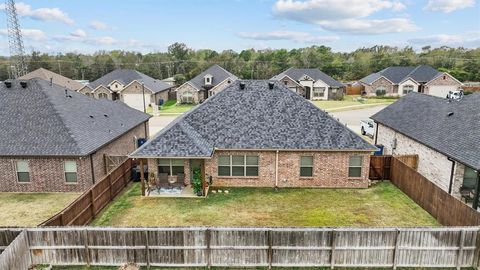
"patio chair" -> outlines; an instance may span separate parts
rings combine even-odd
[[[159,173],[158,176],[158,184],[159,188],[166,187],[170,186],[169,185],[168,178],[168,173]]]
[[[460,189],[460,194],[463,199],[464,199],[465,203],[468,203],[473,201],[474,199],[474,189],[470,187],[461,186]]]
[[[147,182],[147,195],[149,195],[151,191],[157,189],[158,187],[157,179],[156,178],[154,173],[152,172],[151,172],[148,177]]]

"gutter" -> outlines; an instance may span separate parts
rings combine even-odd
[[[454,174],[455,167],[456,161],[449,157],[447,157],[448,160],[452,162],[450,177],[449,187],[448,189],[448,193],[451,194],[452,190]]]
[[[93,154],[94,153],[90,154],[90,160],[91,170],[92,178],[92,182],[94,185],[96,181],[95,178],[94,167],[93,158]]]
[[[376,129],[375,134],[375,143],[374,141],[375,146],[377,145],[378,137],[378,129],[379,123],[377,122],[375,122]]]

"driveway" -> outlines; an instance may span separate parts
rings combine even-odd
[[[155,116],[149,119],[149,131],[150,137],[152,137],[171,122],[175,119],[181,115],[176,115],[172,116]]]
[[[331,112],[330,115],[337,119],[342,123],[347,125],[350,129],[359,134],[360,134],[361,130],[360,121],[365,120],[386,107],[388,105],[381,105],[379,106],[371,107],[364,109],[360,109],[348,111],[335,112]]]

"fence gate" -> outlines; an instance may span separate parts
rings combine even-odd
[[[390,172],[391,162],[392,156],[371,156],[370,158],[370,162],[369,179],[372,180],[389,180],[390,178]]]

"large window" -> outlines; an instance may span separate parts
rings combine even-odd
[[[327,88],[323,87],[314,87],[313,90],[313,97],[319,98],[324,96],[325,90]]]
[[[362,173],[363,156],[351,156],[349,159],[349,165],[348,176],[351,177],[361,177]]]
[[[77,166],[76,161],[66,161],[64,162],[64,166],[65,178],[66,182],[71,183],[76,183],[77,181]]]
[[[246,177],[254,176],[258,176],[259,172],[259,156],[237,155],[225,155],[219,156],[218,163],[218,176],[243,176],[241,177],[248,176]]]
[[[158,162],[158,172],[161,173],[166,173],[169,175],[173,175],[184,174],[184,161],[180,159],[159,159]]]
[[[302,156],[300,159],[300,176],[303,177],[312,177],[313,175],[313,156]]]
[[[23,161],[17,161],[16,163],[17,181],[23,183],[30,182],[30,178],[29,167],[28,161]]]
[[[380,86],[376,88],[375,91],[376,95],[379,96],[384,96],[386,93],[386,88],[384,86]]]
[[[477,171],[469,167],[465,166],[463,182],[462,186],[463,188],[472,189],[472,190],[475,189],[477,181]]]
[[[414,86],[412,85],[405,85],[401,88],[403,88],[403,94],[407,94],[414,91]]]
[[[191,91],[187,91],[183,93],[182,98],[181,98],[183,103],[193,103],[193,93]]]

